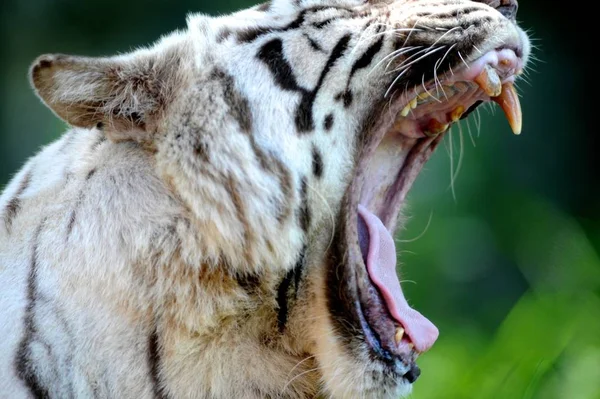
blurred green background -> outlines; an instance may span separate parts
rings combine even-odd
[[[442,334],[434,349],[419,360],[424,374],[415,386],[414,398],[539,398],[600,399],[600,196],[598,151],[600,136],[591,125],[594,104],[585,98],[593,84],[592,64],[584,59],[589,43],[581,39],[583,22],[580,9],[564,4],[560,8],[544,0],[521,0],[519,18],[524,28],[530,29],[538,49],[528,82],[520,85],[525,120],[523,135],[513,137],[501,112],[482,111],[482,126],[480,135],[471,120],[472,140],[465,123],[462,138],[457,127],[425,169],[410,196],[410,221],[398,238],[405,292],[413,304],[439,326]],[[251,5],[249,1],[167,0],[15,0],[1,2],[1,34],[0,187],[7,183],[12,174],[42,145],[56,139],[66,127],[39,103],[28,86],[26,74],[30,62],[41,53],[55,52],[88,55],[111,55],[150,43],[171,30],[184,27],[186,12],[223,13]],[[458,168],[460,158],[462,165],[454,180],[450,177]]]

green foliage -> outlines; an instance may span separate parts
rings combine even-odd
[[[415,398],[461,398],[494,399],[498,398],[555,399],[569,398],[600,399],[600,258],[577,221],[532,195],[502,193],[493,213],[501,218],[486,216],[476,219],[470,214],[457,219],[455,211],[433,217],[432,225],[417,242],[404,244],[409,250],[428,251],[426,258],[441,259],[452,256],[444,262],[448,268],[456,268],[461,272],[450,272],[445,282],[436,277],[445,271],[417,277],[423,297],[427,298],[431,295],[445,297],[453,290],[445,287],[453,283],[470,286],[485,283],[485,273],[494,273],[493,266],[473,266],[473,261],[486,262],[491,260],[483,255],[472,256],[474,252],[495,247],[487,241],[495,241],[503,255],[511,259],[526,282],[523,291],[513,303],[503,303],[510,295],[501,293],[503,284],[491,284],[488,296],[467,294],[467,301],[483,301],[483,308],[494,312],[496,295],[500,297],[504,310],[494,319],[479,318],[468,309],[456,309],[452,302],[437,309],[438,315],[433,317],[441,327],[441,338],[431,352],[422,356],[421,365],[426,372],[415,387]],[[450,252],[444,242],[449,240],[454,248],[457,238],[448,235],[458,230],[459,242],[469,241],[474,246],[462,252]],[[404,275],[420,263],[418,254],[403,265]],[[435,288],[422,290],[422,284],[428,284]],[[467,287],[460,291],[470,292]],[[503,226],[511,229],[501,231]],[[433,307],[425,303],[423,307]]]

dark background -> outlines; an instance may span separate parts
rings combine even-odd
[[[513,137],[500,111],[484,111],[481,133],[477,134],[472,118],[473,141],[465,124],[461,141],[457,128],[427,166],[411,194],[408,228],[398,236],[404,290],[412,303],[440,327],[441,337],[431,352],[422,356],[423,376],[415,386],[414,398],[539,398],[600,399],[600,183],[599,130],[591,125],[599,111],[595,109],[596,68],[586,55],[595,51],[593,21],[587,21],[584,2],[521,1],[519,20],[535,39],[537,59],[529,73],[529,83],[520,83],[524,115],[523,136]],[[246,1],[170,0],[13,0],[0,4],[2,39],[0,70],[0,188],[41,145],[51,142],[67,127],[39,103],[28,86],[27,71],[30,63],[37,55],[54,52],[96,56],[123,53],[150,43],[174,29],[184,28],[187,12],[225,13],[252,4]],[[462,152],[462,170],[451,185],[451,170],[456,169]]]

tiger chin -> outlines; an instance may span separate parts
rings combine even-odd
[[[526,67],[530,51],[529,38],[516,24],[517,0],[276,0],[227,16],[190,15],[186,30],[170,34],[151,47],[108,59],[44,54],[30,68],[31,83],[39,98],[72,128],[28,161],[0,196],[0,391],[4,397],[237,398],[395,398],[409,393],[420,372],[415,360],[432,347],[439,334],[434,324],[406,303],[396,272],[396,250],[393,238],[408,191],[426,161],[452,124],[470,115],[481,103],[498,102],[515,133],[521,132],[521,110],[514,84]]]

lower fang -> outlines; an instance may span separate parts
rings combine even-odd
[[[450,115],[450,120],[451,118],[452,122],[458,122],[464,113],[465,111],[465,107],[463,106],[459,106],[454,110],[452,111]]]
[[[426,129],[426,134],[429,133],[428,135],[437,135],[444,132],[449,129],[449,124],[443,124],[437,120],[435,119],[431,119]]]
[[[398,327],[396,331],[395,338],[396,344],[399,345],[402,340],[402,339],[404,336],[405,331],[402,327]]]

